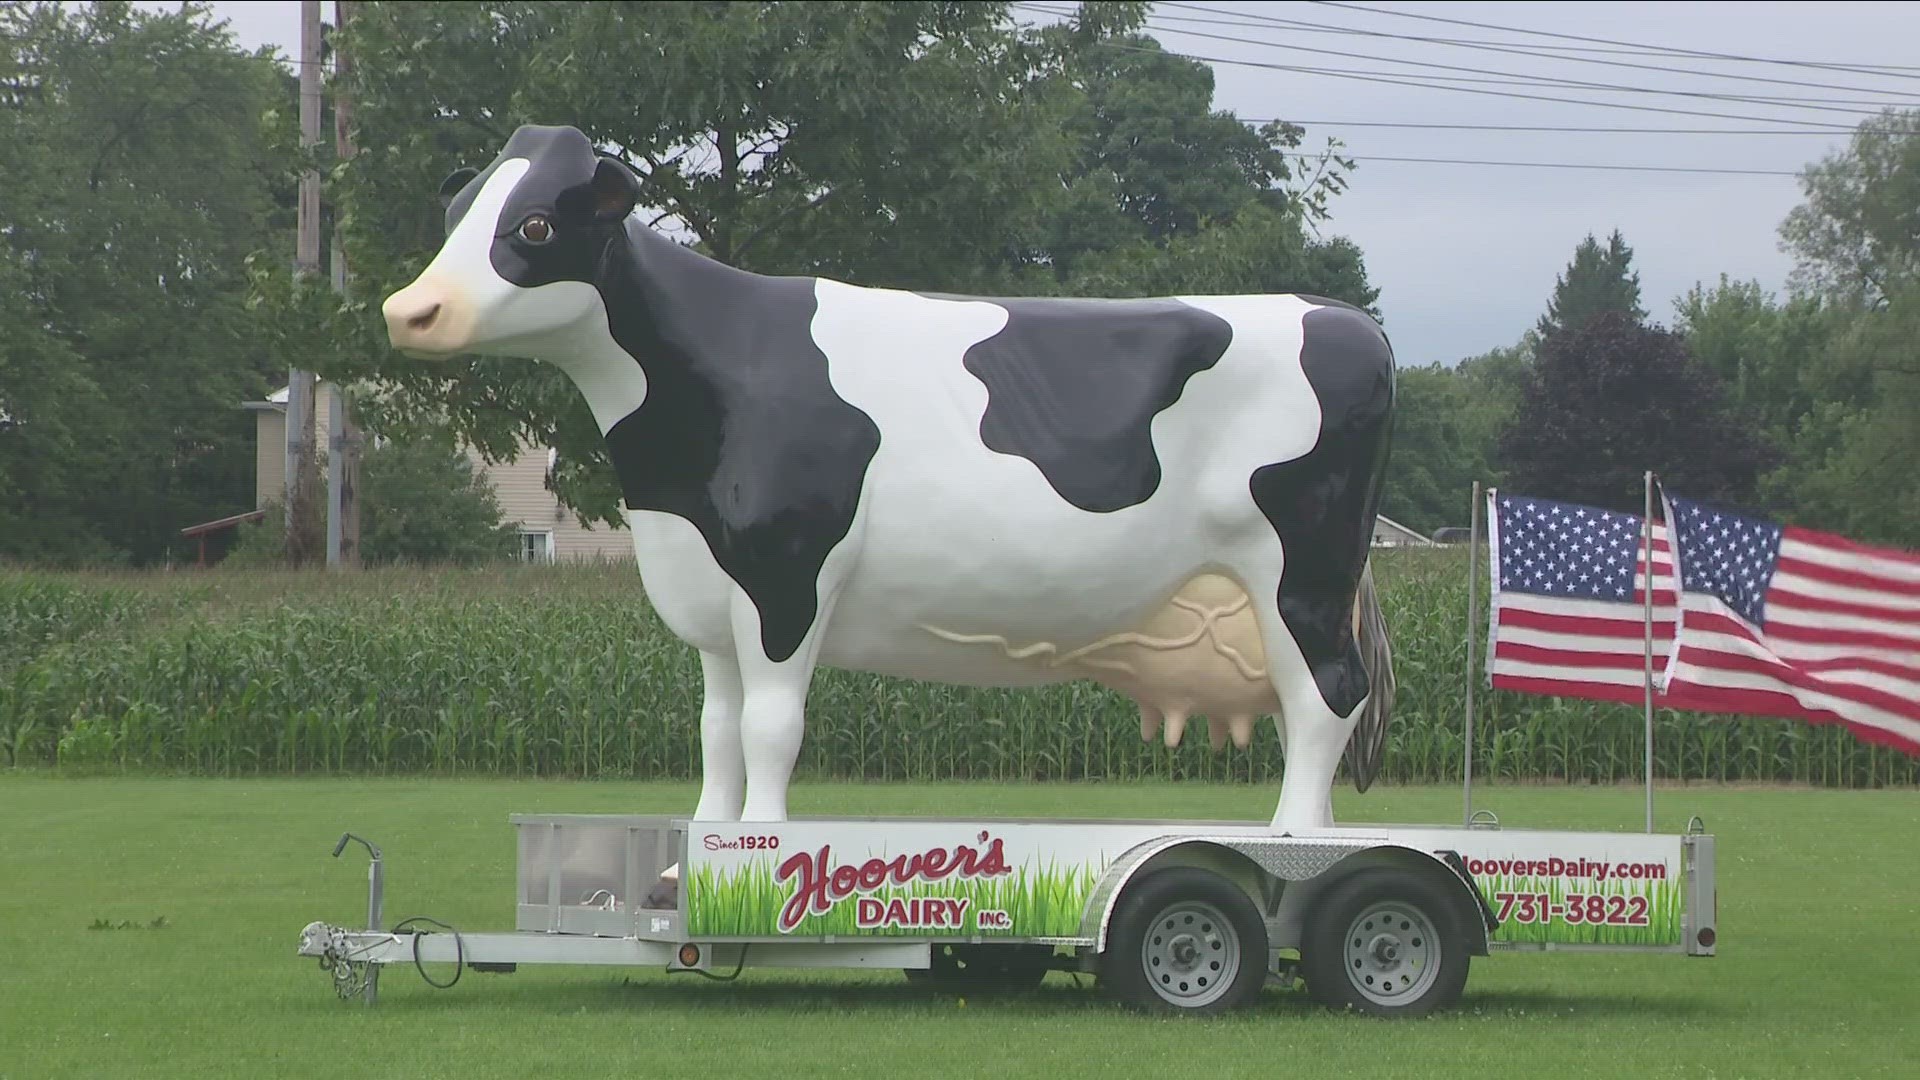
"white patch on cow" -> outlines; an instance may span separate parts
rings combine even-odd
[[[962,362],[967,349],[1005,326],[1006,310],[990,302],[935,299],[900,291],[865,289],[822,280],[813,331],[838,394],[873,418],[882,433],[856,525],[860,548],[821,647],[822,664],[907,677],[977,685],[1035,685],[1074,676],[1037,659],[954,638],[982,636],[1071,650],[1141,625],[1198,573],[1227,570],[1238,555],[1264,566],[1278,563],[1279,543],[1246,486],[1255,468],[1305,455],[1316,441],[1321,412],[1299,363],[1303,316],[1313,306],[1294,297],[1209,297],[1187,300],[1231,324],[1234,340],[1215,367],[1191,377],[1180,400],[1156,417],[1151,428],[1164,473],[1159,490],[1143,503],[1109,513],[1083,511],[1059,497],[1032,461],[987,449],[978,433],[989,395]]]
[[[604,301],[597,289],[581,284],[588,294],[586,315],[539,346],[538,358],[561,369],[583,394],[602,435],[645,403],[648,382],[640,363],[617,343],[612,335]]]
[[[736,654],[729,614],[731,598],[739,587],[714,560],[709,543],[694,524],[684,517],[659,511],[627,509],[626,518],[632,535],[641,582],[650,605],[672,633],[700,650],[731,658]]]

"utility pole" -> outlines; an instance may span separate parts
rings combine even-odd
[[[286,419],[287,466],[286,487],[286,557],[289,565],[304,566],[312,556],[310,537],[314,514],[315,380],[314,373],[296,368],[290,370]],[[301,0],[299,111],[302,147],[309,150],[320,142],[321,92],[319,64],[321,43],[320,0]],[[296,280],[319,274],[320,218],[320,175],[311,168],[301,178],[299,188],[295,266]]]
[[[336,385],[330,403],[330,433],[326,564],[330,567],[353,569],[359,568],[360,512],[358,494],[361,439],[344,386]],[[356,153],[350,137],[349,56],[341,36],[351,15],[349,0],[335,0],[334,106],[337,159],[348,160]],[[337,294],[347,292],[348,271],[336,200],[331,256],[332,285]]]

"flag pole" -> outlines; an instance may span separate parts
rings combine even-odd
[[[1465,716],[1463,747],[1463,826],[1472,827],[1471,783],[1475,710],[1474,705],[1475,666],[1474,662],[1477,619],[1477,574],[1481,520],[1481,483],[1475,479],[1472,488],[1471,524],[1470,528],[1466,675]]]
[[[1644,473],[1643,547],[1645,572],[1643,588],[1644,603],[1644,687],[1645,771],[1645,828],[1650,835],[1654,830],[1653,805],[1653,677],[1652,673],[1653,629],[1653,598],[1655,575],[1653,564],[1653,498],[1653,473],[1649,470]]]

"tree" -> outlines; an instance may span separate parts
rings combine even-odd
[[[1808,367],[1814,382],[1814,404],[1797,422],[1790,461],[1768,487],[1792,508],[1790,517],[1807,525],[1889,543],[1920,546],[1920,438],[1920,362],[1915,362],[1914,341],[1920,339],[1920,109],[1888,110],[1860,123],[1846,150],[1829,156],[1802,173],[1805,201],[1791,212],[1780,228],[1784,244],[1797,258],[1792,280],[1797,304],[1822,304],[1830,324],[1822,352]]]
[[[1472,377],[1437,364],[1400,368],[1396,376],[1393,442],[1380,512],[1423,533],[1465,522],[1471,511],[1469,496],[1474,480],[1488,481],[1492,439],[1475,429],[1476,407]]]
[[[1786,515],[1794,522],[1871,541],[1920,547],[1920,475],[1914,468],[1920,452],[1920,360],[1915,360],[1914,342],[1920,339],[1920,279],[1910,278],[1882,296],[1878,307],[1857,311],[1832,341],[1830,363],[1839,374],[1859,387],[1858,394],[1821,399],[1797,424],[1787,465],[1769,480],[1768,491],[1791,511]]]
[[[407,443],[384,443],[366,450],[363,460],[362,517],[362,560],[364,565],[475,565],[510,560],[518,555],[518,529],[501,521],[502,510],[487,478],[473,469],[470,458],[451,449],[444,438],[426,438]],[[264,521],[243,526],[222,565],[237,569],[284,565],[283,520],[276,504],[270,504]]]
[[[494,460],[511,458],[522,438],[560,451],[555,490],[586,521],[619,519],[618,493],[599,433],[577,391],[553,368],[508,359],[409,360],[388,349],[378,302],[417,273],[441,241],[443,213],[431,194],[453,167],[485,164],[520,122],[570,123],[636,167],[651,221],[720,261],[763,273],[824,274],[854,283],[989,294],[1108,294],[1283,288],[1319,292],[1369,307],[1376,298],[1354,244],[1308,237],[1347,165],[1328,155],[1302,180],[1287,158],[1302,132],[1273,124],[1256,131],[1210,108],[1211,76],[1204,64],[1166,55],[1139,33],[1144,3],[1083,3],[1069,25],[1025,33],[1013,25],[1006,3],[689,3],[645,6],[490,1],[369,6],[343,35],[352,51],[357,157],[333,172],[355,281],[345,305],[316,285],[295,286],[278,260],[255,264],[256,295],[282,334],[275,351],[340,383],[377,379],[387,391],[362,412],[367,429],[404,438],[414,425],[450,422],[459,436]]]
[[[0,390],[0,555],[46,560],[156,562],[166,558],[181,526],[252,507],[251,419],[237,405],[266,391],[268,357],[246,305],[244,257],[291,234],[277,194],[292,194],[275,165],[276,136],[267,115],[279,84],[267,56],[241,52],[200,6],[154,13],[120,1],[75,5],[0,3],[0,82],[17,87],[0,111]]]
[[[1797,290],[1855,299],[1870,307],[1882,307],[1907,281],[1920,274],[1920,109],[1889,109],[1860,123],[1846,150],[1829,156],[1801,173],[1805,202],[1789,213],[1780,230],[1785,247],[1795,255],[1797,263],[1792,282]]]
[[[1753,414],[1775,443],[1783,445],[1819,400],[1861,403],[1867,388],[1865,381],[1835,368],[1833,347],[1852,313],[1816,295],[1802,294],[1780,303],[1756,281],[1732,282],[1723,273],[1716,286],[1708,290],[1697,284],[1676,302],[1676,331],[1686,337],[1690,352],[1719,376],[1733,404]]]
[[[1067,130],[1071,159],[1059,178],[1064,191],[1049,218],[1043,258],[1056,277],[1079,292],[1090,283],[1073,279],[1087,257],[1147,245],[1164,249],[1258,208],[1292,225],[1295,252],[1305,247],[1303,225],[1326,220],[1326,199],[1344,188],[1344,174],[1353,164],[1332,154],[1334,143],[1305,178],[1291,158],[1304,139],[1304,128],[1271,120],[1256,129],[1228,113],[1213,110],[1214,75],[1207,64],[1163,51],[1159,42],[1139,31],[1147,14],[1145,3],[1083,3],[1074,21],[1041,30],[1038,39],[1052,69],[1046,81],[1067,86]],[[1113,288],[1111,271],[1098,277],[1102,287]]]
[[[1750,502],[1760,478],[1777,458],[1750,420],[1731,407],[1714,372],[1690,355],[1681,336],[1661,328],[1644,326],[1625,313],[1614,311],[1595,314],[1579,329],[1564,329],[1543,339],[1536,359],[1524,383],[1516,412],[1498,444],[1512,490],[1629,512],[1641,511],[1644,470],[1656,471],[1667,485],[1694,498],[1738,504]]]
[[[1540,336],[1547,337],[1561,330],[1576,330],[1584,326],[1588,320],[1603,312],[1621,312],[1637,322],[1644,320],[1647,314],[1639,305],[1640,289],[1637,272],[1631,271],[1632,252],[1616,228],[1604,250],[1590,233],[1577,247],[1573,260],[1558,278],[1545,315],[1539,320],[1536,329]]]
[[[365,564],[424,563],[468,565],[512,559],[518,552],[518,529],[502,522],[502,510],[486,477],[473,469],[471,460],[438,439],[405,444],[385,444],[366,453],[363,459],[362,551]]]

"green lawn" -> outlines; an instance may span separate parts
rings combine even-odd
[[[1606,1077],[1912,1076],[1920,1057],[1920,982],[1920,792],[1705,788],[1660,790],[1657,827],[1676,832],[1696,812],[1720,838],[1720,956],[1503,955],[1476,961],[1460,1010],[1424,1021],[1387,1023],[1318,1012],[1300,993],[1271,990],[1255,1012],[1218,1021],[1166,1020],[1126,1013],[1062,973],[1033,994],[959,999],[912,987],[896,972],[854,974],[748,970],[734,985],[645,971],[525,968],[508,977],[467,972],[451,991],[428,988],[408,966],[387,969],[376,1009],[336,1000],[314,961],[293,956],[299,928],[317,918],[356,926],[364,915],[365,855],[328,856],[342,830],[372,837],[388,854],[388,923],[420,913],[472,930],[510,930],[514,851],[509,812],[687,812],[695,799],[692,785],[539,782],[75,780],[0,773],[0,1080],[76,1077],[501,1077],[524,1078],[875,1075],[1190,1077],[1310,1075],[1484,1078],[1601,1069]],[[1275,792],[1265,787],[1185,785],[800,785],[794,813],[1268,816]],[[1637,829],[1641,795],[1636,788],[1476,786],[1476,801],[1511,826]],[[1461,811],[1457,788],[1378,789],[1335,796],[1341,820],[1449,822]],[[89,930],[96,919],[138,927]]]

